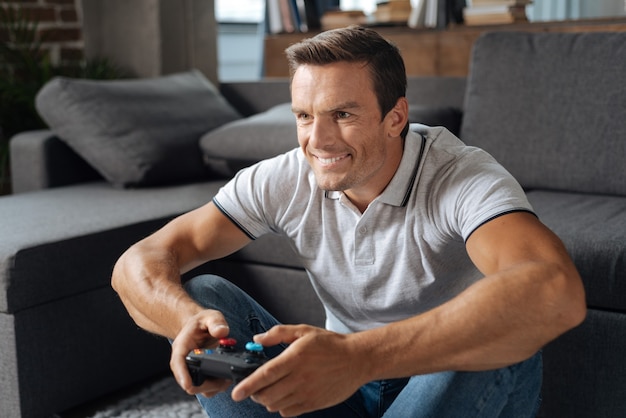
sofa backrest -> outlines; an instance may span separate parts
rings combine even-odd
[[[481,147],[490,153],[513,174],[524,187],[604,194],[626,195],[626,33],[537,33],[493,32],[481,36],[474,45],[467,84],[463,120],[460,136],[466,143]]]

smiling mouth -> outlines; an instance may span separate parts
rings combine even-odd
[[[348,154],[340,156],[328,158],[324,158],[317,156],[316,157],[317,160],[323,165],[330,165],[346,158],[348,158],[349,154]]]

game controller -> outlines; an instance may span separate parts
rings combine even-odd
[[[268,360],[264,353],[262,345],[252,342],[248,342],[245,346],[245,350],[241,351],[236,348],[236,340],[229,338],[219,340],[219,346],[215,349],[194,349],[186,356],[186,362],[194,385],[199,386],[208,378],[219,378],[232,380],[236,383],[238,383],[253,372]]]

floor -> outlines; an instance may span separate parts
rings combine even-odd
[[[157,418],[171,416],[195,418],[206,417],[196,400],[182,391],[176,384],[170,373],[166,373],[152,378],[97,400],[57,414],[51,418],[86,418],[90,417],[99,418],[133,417],[137,418],[150,417]]]

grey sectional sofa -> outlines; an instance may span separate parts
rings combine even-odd
[[[53,130],[22,133],[11,140],[14,195],[0,198],[0,404],[6,417],[45,417],[167,370],[169,346],[166,341],[137,329],[108,284],[113,263],[125,248],[175,216],[206,203],[234,171],[257,160],[296,147],[295,129],[288,115],[289,90],[287,80],[223,84],[218,92],[195,72],[157,79],[85,85],[71,80],[57,80],[42,90],[37,105]],[[623,417],[626,413],[626,120],[626,33],[564,34],[492,33],[476,42],[469,78],[410,78],[408,95],[412,122],[447,126],[469,144],[481,146],[498,158],[522,183],[539,217],[563,239],[584,279],[589,309],[586,321],[544,348],[543,417]],[[250,292],[285,322],[323,324],[323,312],[296,257],[281,239],[269,235],[224,260],[200,267],[197,271],[221,273]],[[172,148],[171,137],[184,144],[186,149]]]

